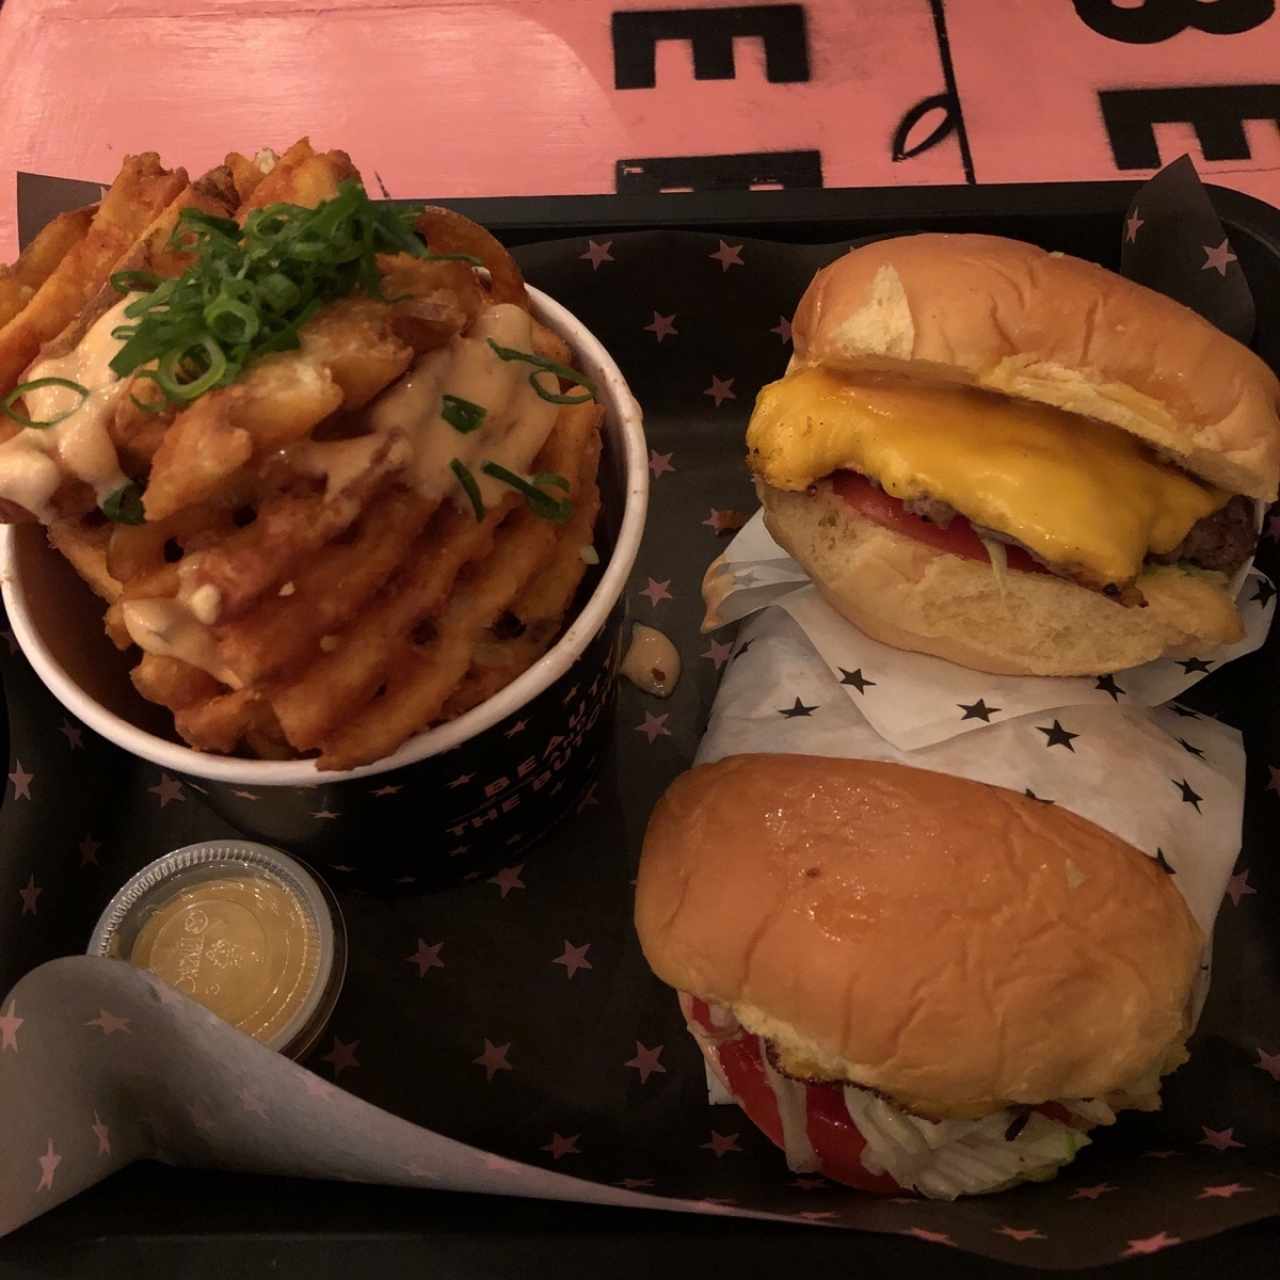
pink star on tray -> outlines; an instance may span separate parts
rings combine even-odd
[[[98,865],[97,854],[102,844],[90,835],[86,835],[79,844],[80,866],[84,867],[91,864]]]
[[[358,1068],[360,1064],[356,1054],[360,1041],[346,1042],[335,1036],[332,1048],[328,1054],[324,1055],[322,1060],[328,1062],[332,1065],[335,1078],[339,1077],[343,1071],[352,1068]]]
[[[17,1032],[26,1020],[16,1015],[16,1000],[11,1000],[7,1010],[0,1018],[0,1052],[9,1051],[18,1052]]]
[[[744,264],[741,254],[743,245],[731,246],[719,239],[719,248],[707,256],[713,260],[718,261],[721,265],[722,271],[727,272],[731,266]]]
[[[1256,894],[1257,890],[1248,883],[1248,869],[1244,868],[1241,872],[1231,875],[1224,893],[1231,898],[1233,905],[1238,907],[1242,897]]]
[[[635,1069],[639,1072],[641,1083],[646,1083],[650,1075],[657,1073],[666,1073],[666,1068],[659,1060],[664,1048],[663,1044],[650,1048],[646,1047],[637,1039],[636,1044],[636,1056],[623,1064],[625,1067]]]
[[[670,717],[670,713],[664,713],[658,716],[646,711],[644,722],[636,727],[636,731],[644,733],[651,745],[660,736],[671,736],[671,732],[666,723]]]
[[[528,726],[528,721],[522,718],[512,724],[509,728],[504,731],[504,737],[511,738],[526,730]]]
[[[740,1153],[741,1149],[738,1144],[739,1134],[722,1135],[716,1131],[711,1131],[707,1142],[700,1145],[700,1149],[711,1150],[718,1160],[728,1153]]]
[[[1199,1145],[1207,1145],[1220,1152],[1232,1149],[1242,1149],[1247,1145],[1234,1139],[1233,1134],[1233,1128],[1228,1128],[1221,1131],[1215,1131],[1205,1126],[1201,1126],[1204,1137],[1200,1140]]]
[[[18,893],[22,900],[23,905],[21,914],[25,916],[29,914],[34,915],[38,914],[38,900],[44,889],[36,885],[33,874],[31,874],[25,887],[19,889]]]
[[[947,1233],[937,1232],[918,1227],[913,1227],[904,1233],[927,1242],[955,1247],[955,1243]]]
[[[162,773],[160,782],[147,790],[159,799],[161,809],[165,808],[169,803],[184,801],[183,784],[166,774]]]
[[[417,952],[405,958],[407,963],[417,964],[420,978],[425,977],[429,969],[446,967],[444,962],[439,958],[444,943],[427,944],[423,938],[417,938]]]
[[[580,969],[592,969],[592,963],[586,959],[586,953],[590,947],[590,943],[575,948],[566,938],[564,942],[564,950],[561,955],[555,958],[552,963],[561,965],[566,969],[568,978],[572,979]]]
[[[614,1184],[628,1190],[638,1190],[651,1188],[656,1184],[653,1178],[624,1178]]]
[[[311,816],[316,819],[324,821],[328,821],[335,820],[339,817],[339,813],[331,810],[326,807],[318,811],[314,811]]]
[[[35,780],[35,775],[24,770],[19,758],[15,763],[15,770],[7,775],[14,788],[14,799],[31,799],[30,784]]]
[[[656,341],[660,344],[666,336],[679,336],[679,332],[673,323],[676,318],[675,314],[668,316],[663,316],[655,310],[653,314],[653,321],[648,325],[644,326],[644,331],[654,333]]]
[[[1079,1187],[1069,1198],[1073,1200],[1083,1199],[1096,1200],[1103,1195],[1114,1191],[1118,1188],[1111,1184],[1103,1183],[1088,1187]]]
[[[1020,1229],[1008,1226],[1002,1226],[995,1229],[995,1233],[1003,1235],[1019,1243],[1030,1240],[1047,1238],[1036,1229]]]
[[[659,582],[649,576],[647,580],[647,587],[638,593],[648,598],[653,607],[664,601],[670,600],[674,597],[669,589],[671,580],[670,579]]]
[[[700,523],[718,533],[739,529],[746,521],[745,513],[731,509],[718,509],[711,507],[709,516]]]
[[[579,255],[580,260],[590,261],[594,271],[598,271],[599,267],[602,263],[615,261],[611,254],[612,241],[598,242],[588,239],[588,246],[585,252]]]
[[[1214,269],[1224,278],[1229,264],[1237,261],[1236,255],[1231,251],[1228,239],[1224,238],[1219,245],[1212,247],[1203,244],[1202,248],[1206,256],[1206,260],[1202,265],[1201,270]]]
[[[550,1153],[553,1159],[558,1161],[565,1156],[582,1154],[577,1145],[580,1135],[574,1135],[567,1137],[563,1137],[557,1133],[553,1133],[551,1140],[540,1149]]]
[[[1252,1187],[1237,1183],[1205,1186],[1197,1199],[1231,1199],[1236,1195],[1253,1191]]]
[[[1140,217],[1137,209],[1135,208],[1131,215],[1125,221],[1126,230],[1125,237],[1126,242],[1131,243],[1136,242],[1137,234],[1141,227],[1145,224],[1145,220]]]
[[[713,662],[714,669],[719,671],[729,659],[732,653],[732,645],[711,640],[708,650],[704,651],[700,656]]]
[[[676,469],[672,463],[673,452],[660,453],[655,450],[649,450],[649,468],[652,475],[655,479],[667,473],[674,472]]]
[[[1127,1247],[1120,1256],[1125,1257],[1133,1257],[1153,1254],[1165,1248],[1181,1243],[1181,1238],[1162,1231],[1150,1237],[1127,1241]]]
[[[1259,1061],[1253,1065],[1257,1069],[1266,1071],[1274,1081],[1280,1082],[1280,1052],[1268,1054],[1260,1046],[1257,1050],[1259,1057]]]
[[[733,384],[736,379],[732,377],[724,379],[712,374],[711,386],[702,393],[714,399],[715,408],[719,408],[724,400],[736,400],[736,395],[733,390]]]
[[[499,887],[502,900],[506,898],[509,892],[515,889],[523,889],[527,887],[520,877],[524,863],[516,866],[501,869],[497,874],[489,879],[488,883],[494,884]]]
[[[46,1152],[36,1160],[42,1172],[35,1190],[52,1190],[56,1171],[62,1161],[62,1156],[55,1151],[53,1140],[50,1136],[47,1143]]]
[[[234,796],[251,801],[255,801],[260,798],[258,794],[245,789],[235,789],[231,792]]]
[[[779,324],[770,329],[770,332],[776,334],[784,344],[792,342],[792,325],[790,320],[784,316],[779,316]]]
[[[95,1109],[94,1114],[94,1121],[91,1128],[98,1142],[97,1155],[111,1155],[110,1134],[108,1126],[103,1123]]]
[[[491,1082],[498,1071],[512,1071],[513,1068],[506,1058],[511,1046],[510,1042],[499,1046],[484,1038],[484,1050],[481,1055],[472,1061],[472,1065],[479,1065],[484,1068],[487,1081]]]
[[[268,1120],[268,1115],[264,1101],[256,1091],[246,1085],[239,1090],[239,1098],[242,1108],[246,1113],[255,1114],[263,1120]]]
[[[130,1019],[117,1016],[106,1010],[100,1009],[98,1017],[85,1023],[84,1025],[98,1027],[106,1038],[118,1032],[131,1034]]]
[[[72,723],[69,719],[64,718],[59,730],[66,738],[71,751],[83,749],[82,733],[83,731],[81,727]]]
[[[388,784],[380,787],[372,791],[373,796],[379,798],[383,798],[396,795],[403,789],[401,785],[392,785]]]

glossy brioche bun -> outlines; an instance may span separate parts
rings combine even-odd
[[[1008,790],[895,764],[792,755],[736,755],[681,775],[661,798],[648,827],[637,885],[636,926],[646,958],[660,979],[680,990],[728,1006],[749,1030],[772,1039],[783,1058],[880,1091],[913,1112],[930,1118],[980,1116],[1012,1104],[1114,1096],[1151,1098],[1161,1074],[1184,1062],[1191,995],[1204,940],[1181,896],[1155,861],[1083,818]]]
[[[1152,568],[1137,580],[1148,607],[1129,607],[1054,575],[1008,570],[1002,591],[990,563],[953,555],[867,519],[842,499],[825,480],[810,493],[783,491],[758,482],[767,527],[776,541],[803,566],[828,603],[872,638],[902,649],[926,653],[982,671],[1005,674],[1055,676],[1102,675],[1161,657],[1189,657],[1240,638],[1244,630],[1224,575],[1192,573],[1171,565]]]
[[[1190,471],[1229,491],[1274,501],[1280,472],[1280,382],[1260,358],[1184,305],[1088,262],[1008,239],[979,235],[920,234],[881,240],[853,250],[817,273],[802,299],[793,323],[795,363],[852,371],[891,370],[942,381],[955,381],[1051,405],[1116,425],[1147,441]]]

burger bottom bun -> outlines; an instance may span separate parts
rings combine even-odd
[[[875,640],[903,649],[929,654],[977,670],[1000,674],[1052,676],[1104,675],[1163,657],[1189,657],[1242,638],[1244,628],[1223,576],[1189,572],[1172,565],[1146,571],[1137,583],[1148,607],[1124,607],[1101,594],[1048,574],[1008,571],[1002,586],[989,564],[946,553],[864,517],[845,503],[824,480],[813,495],[758,485],[769,532],[806,571],[829,604]]]

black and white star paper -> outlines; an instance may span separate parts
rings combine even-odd
[[[1246,628],[1243,640],[1212,653],[1177,660],[1165,659],[1103,677],[1043,678],[984,675],[926,655],[906,652],[873,640],[834,612],[812,586],[801,568],[773,541],[759,513],[744,526],[727,549],[704,594],[717,623],[740,620],[775,604],[793,616],[840,685],[843,697],[855,701],[878,732],[899,748],[910,750],[978,731],[995,722],[1076,706],[1159,706],[1179,696],[1210,672],[1259,648],[1267,635],[1275,608],[1275,591],[1263,573],[1254,568],[1242,579],[1237,598]],[[1064,716],[1057,730],[1046,719],[1046,745],[1077,752],[1070,720]],[[892,672],[893,697],[866,698],[862,678],[869,671],[882,681]],[[750,589],[737,587],[744,573],[750,575]]]

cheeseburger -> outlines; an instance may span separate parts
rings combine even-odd
[[[1260,358],[1183,305],[1090,263],[994,236],[921,234],[880,241],[856,249],[818,273],[800,303],[793,326],[794,358],[785,377],[762,388],[748,430],[749,458],[770,529],[836,609],[877,640],[998,674],[1100,675],[1163,656],[1186,657],[1241,638],[1233,578],[1252,555],[1260,503],[1275,500],[1280,466],[1280,383]]]
[[[763,754],[730,757],[680,776],[661,800],[647,830],[637,886],[636,925],[645,955],[658,977],[675,988],[712,1080],[786,1153],[789,1166],[872,1191],[912,1190],[945,1199],[1050,1177],[1122,1109],[1157,1110],[1161,1076],[1184,1062],[1204,936],[1170,878],[1155,861],[1087,820],[1008,790],[891,763]]]

